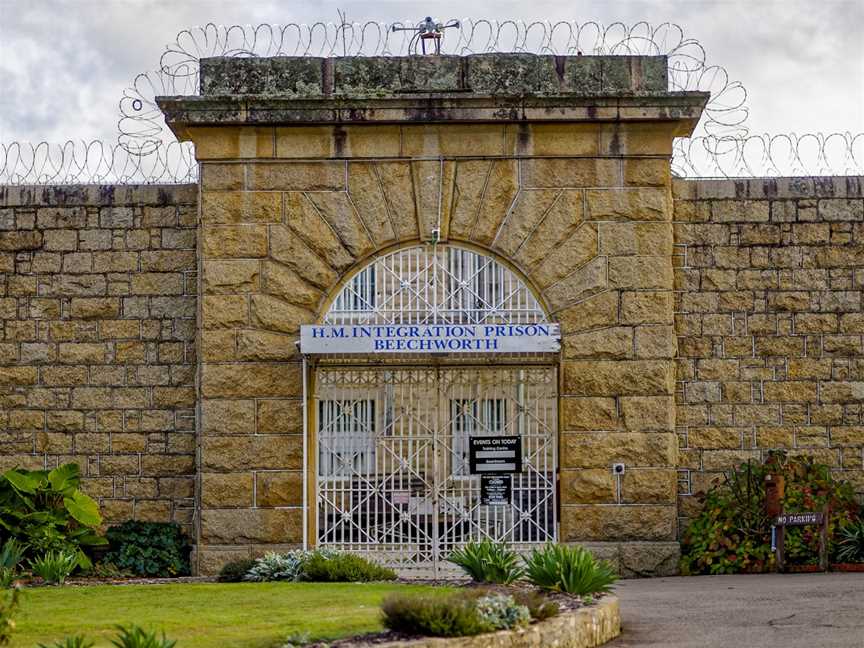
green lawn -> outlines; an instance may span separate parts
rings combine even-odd
[[[238,583],[234,584],[201,583],[196,584],[145,585],[34,588],[25,590],[12,646],[32,648],[40,642],[45,643],[59,639],[68,634],[83,633],[97,640],[97,646],[108,646],[114,625],[134,622],[149,629],[165,630],[167,637],[178,640],[177,648],[272,648],[284,641],[287,635],[308,632],[311,639],[330,639],[381,630],[378,606],[383,597],[392,592],[444,592],[444,588],[395,584]]]

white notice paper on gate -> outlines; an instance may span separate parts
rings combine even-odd
[[[560,349],[560,328],[558,324],[539,323],[535,324],[466,324],[398,325],[301,325],[301,353],[306,354],[362,354],[395,353],[557,353]]]

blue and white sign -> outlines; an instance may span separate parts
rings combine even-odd
[[[560,349],[560,328],[558,324],[539,323],[535,324],[486,324],[396,325],[305,325],[301,327],[301,352],[305,354],[447,353],[557,353]]]

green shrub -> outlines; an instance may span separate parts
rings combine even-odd
[[[241,559],[228,562],[220,570],[217,580],[220,582],[240,582],[244,580],[246,576],[256,563],[255,559]]]
[[[476,599],[475,605],[479,618],[494,630],[501,630],[527,626],[531,620],[531,614],[527,607],[516,602],[513,596],[501,594],[489,594]]]
[[[92,648],[95,644],[95,642],[80,635],[75,635],[73,636],[69,636],[48,646],[44,644],[39,644],[39,648]]]
[[[393,594],[385,598],[381,605],[383,625],[391,630],[404,633],[446,637],[471,636],[491,631],[492,627],[480,617],[476,605],[477,597],[465,592],[461,592],[452,595],[431,597],[420,595]]]
[[[789,458],[782,452],[769,453],[764,463],[748,462],[728,471],[723,482],[708,492],[697,494],[704,504],[701,512],[691,520],[682,539],[681,573],[686,574],[724,574],[771,571],[776,560],[770,547],[772,521],[765,511],[765,479],[768,474],[784,476],[785,490],[782,505],[785,512],[822,511],[827,505],[831,511],[828,522],[829,552],[834,552],[837,529],[852,520],[857,508],[852,487],[848,484],[835,482],[828,466],[816,463],[807,457]],[[785,531],[785,557],[789,564],[816,564],[818,559],[819,531],[817,527],[788,527]]]
[[[87,547],[106,544],[106,540],[98,535],[96,529],[102,522],[97,503],[79,489],[80,471],[77,464],[69,463],[49,471],[29,471],[21,469],[8,470],[0,478],[0,526],[6,535],[21,543],[26,549],[25,555],[32,558],[49,552],[70,551],[76,554],[78,565],[83,569],[89,568],[91,564],[83,549]]]
[[[112,526],[107,530],[106,535],[111,545],[111,550],[105,557],[105,561],[112,563],[120,570],[143,576],[160,577],[172,577],[190,574],[189,554],[191,548],[187,537],[177,523],[168,523],[128,521],[118,526]]]
[[[18,566],[24,557],[26,549],[26,545],[15,538],[8,538],[4,543],[0,552],[0,568],[7,568],[14,571]]]
[[[837,544],[836,557],[839,562],[856,563],[864,563],[864,519],[860,519],[844,526],[839,529],[839,539]]]
[[[495,543],[487,538],[479,542],[469,542],[464,548],[454,551],[447,559],[458,566],[476,582],[480,583],[509,584],[519,579],[523,572],[519,564],[519,558],[516,552],[503,543]]]
[[[383,567],[360,556],[348,553],[333,553],[316,551],[305,557],[300,568],[299,580],[314,582],[364,582],[394,580],[397,576],[393,570]]]
[[[262,557],[257,559],[244,577],[244,580],[256,582],[281,581],[295,581],[299,579],[303,564],[310,552],[298,550],[281,554],[273,552],[268,552]]]
[[[117,625],[118,635],[116,638],[111,640],[112,645],[121,648],[172,648],[176,645],[176,641],[168,640],[163,633],[161,639],[157,637],[156,632],[149,633],[137,625],[133,624],[127,627]]]
[[[536,591],[529,591],[521,590],[514,592],[513,596],[516,603],[527,608],[532,619],[536,621],[541,621],[557,615],[560,611],[560,607],[558,603],[549,599],[542,594]]]
[[[592,554],[582,547],[549,544],[541,549],[535,549],[529,557],[525,558],[527,581],[544,590],[558,591],[579,596],[607,593],[618,578],[614,570],[607,562],[596,560]]]
[[[77,554],[67,551],[58,551],[60,552],[49,551],[42,556],[30,561],[29,565],[33,574],[43,579],[46,583],[62,585],[66,579],[75,569],[78,565]]]

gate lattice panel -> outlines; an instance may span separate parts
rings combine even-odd
[[[319,367],[316,373],[315,409],[317,436],[317,545],[373,555],[378,560],[395,568],[430,571],[437,576],[450,552],[470,541],[488,537],[524,549],[556,539],[557,388],[555,368],[546,366],[379,368]],[[480,477],[468,471],[468,437],[473,436],[521,436],[523,448],[523,471],[513,475],[513,497],[510,506],[483,506],[480,502]]]

